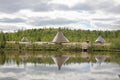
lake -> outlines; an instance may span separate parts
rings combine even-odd
[[[93,53],[81,52],[51,52],[33,51],[27,51],[23,52],[13,51],[6,51],[0,54],[0,80],[120,80],[119,76],[118,76],[120,73],[120,57],[119,52],[97,52]]]

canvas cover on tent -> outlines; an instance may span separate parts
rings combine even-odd
[[[54,38],[52,42],[57,43],[66,43],[70,41],[64,36],[62,32],[59,31]]]
[[[62,66],[69,58],[68,56],[64,56],[60,55],[61,56],[52,56],[52,58],[55,63],[56,65],[57,63],[58,69],[59,70],[60,70]]]
[[[95,43],[105,43],[105,40],[100,36],[96,39]]]
[[[29,41],[27,37],[24,37],[20,40],[23,42],[28,42]]]

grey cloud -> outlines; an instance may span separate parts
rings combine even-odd
[[[120,25],[120,19],[115,21],[114,20],[114,24],[116,24]]]
[[[22,9],[32,9],[33,10],[38,8],[41,11],[41,10],[46,10],[48,8],[49,9],[47,5],[48,4],[48,0],[35,0],[35,1],[34,0],[20,0],[19,2],[18,0],[0,0],[0,11],[2,11],[2,12],[13,13],[13,12],[16,12]],[[51,1],[49,0],[49,1]],[[46,6],[46,7],[45,6]],[[47,8],[46,8],[47,7]]]
[[[19,11],[17,10],[22,9],[24,4],[22,5],[23,4],[19,1],[15,0],[0,0],[0,11],[3,12],[7,12],[7,13]]]
[[[18,0],[20,1],[16,0],[0,0],[0,12],[8,13],[8,14],[16,12],[23,9],[29,9],[33,11],[47,11],[45,12],[50,11],[58,10],[69,11],[76,11],[81,13],[82,11],[86,11],[92,15],[97,11],[108,13],[116,15],[116,14],[119,15],[120,13],[120,4],[116,5],[115,4],[112,0],[111,1],[107,0],[99,0],[93,1],[89,0],[83,3],[78,3],[75,5],[71,7],[68,6],[64,4],[54,3],[50,3],[51,0]],[[57,25],[61,25],[72,24],[70,23],[74,24],[78,23],[78,21],[65,19],[61,18],[54,19],[44,18],[35,18],[37,19],[32,18],[30,19],[34,21],[32,21],[27,24],[29,24],[37,26],[42,26]],[[103,29],[120,29],[120,20],[116,18],[94,18],[91,20],[96,21],[99,23],[95,23],[96,29],[98,28]],[[23,19],[18,18],[14,19],[5,18],[1,19],[0,18],[0,23],[25,23],[27,22]],[[19,27],[11,26],[5,26],[5,29],[3,25],[3,27],[0,27],[1,30],[8,30],[19,29]],[[102,23],[104,20],[104,23],[108,21],[113,21],[113,24],[115,25],[107,24],[109,23],[104,24]],[[79,22],[81,22],[80,20]]]
[[[62,4],[40,4],[42,5],[38,5],[38,7],[36,6],[35,8],[34,6],[32,10],[35,11],[48,11],[61,10],[69,10],[71,9],[67,6]]]
[[[91,13],[91,12],[94,13],[98,10],[105,12],[106,12],[110,11],[108,12],[112,13],[119,12],[120,10],[117,9],[119,9],[118,6],[116,7],[114,2],[112,1],[106,0],[102,1],[104,0],[98,0],[94,1],[88,1],[87,3],[87,1],[83,3],[78,3],[71,8],[72,10],[81,11],[87,11]],[[114,12],[113,11],[114,8]]]
[[[107,0],[102,1],[104,0],[100,0],[100,1],[92,5],[95,5],[92,7],[94,7],[99,10],[106,10],[112,7],[114,7],[114,3],[115,4],[112,0],[111,1]]]
[[[61,18],[53,19],[38,19],[40,18],[36,19],[32,22],[29,23],[36,26],[41,26],[54,25],[62,25],[74,23],[77,23],[79,21],[75,21]]]
[[[81,12],[82,11],[88,11],[90,14],[91,12],[94,13],[98,10],[111,13],[116,13],[114,14],[118,13],[116,14],[120,13],[120,8],[119,10],[120,5],[115,5],[115,3],[113,1],[105,0],[104,1],[102,0],[91,1],[91,0],[89,2],[89,0],[83,3],[78,3],[72,7],[70,7],[64,4],[54,3],[49,3],[53,0],[23,0],[17,1],[19,0],[0,0],[0,11],[2,12],[11,13],[16,12],[23,9],[29,9],[35,11],[51,11],[58,10],[62,10],[67,11],[65,10],[77,11]]]
[[[92,20],[97,21],[112,21],[118,19],[116,18],[92,18]]]
[[[14,26],[5,26],[1,25],[0,27],[0,31],[8,32],[20,30],[24,29],[26,27],[20,26],[22,27]]]
[[[93,5],[92,5],[88,3],[79,3],[77,4],[70,9],[75,10],[76,10],[80,11],[78,10],[83,11],[81,10],[85,11],[89,11],[92,10],[93,12],[94,8]]]
[[[51,8],[57,9],[60,10],[69,10],[71,9],[67,6],[62,4],[50,4]]]
[[[0,19],[0,23],[20,23],[25,22],[25,20],[18,18],[13,19],[7,18],[2,18],[4,19]]]
[[[22,9],[30,9],[34,11],[48,11],[57,10],[55,9],[60,10],[65,10],[69,9],[69,7],[65,5],[61,4],[56,4],[50,3],[52,4],[48,3],[52,0],[42,0],[44,1],[40,0],[34,0],[36,1],[32,0],[19,0],[21,1],[15,0],[0,0],[0,11],[2,12],[11,13],[16,12]]]
[[[116,14],[120,14],[120,3],[119,5],[115,5],[108,9],[106,11]]]
[[[93,23],[95,26],[96,31],[97,29],[104,30],[120,30],[120,18],[94,18],[92,19],[94,23]],[[110,22],[109,23],[109,21],[110,21]]]
[[[97,23],[94,23],[95,27],[94,25],[95,29],[100,30],[120,30],[120,25],[116,24],[104,24],[99,22],[95,22]]]

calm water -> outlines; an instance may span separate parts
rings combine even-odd
[[[58,52],[30,52],[26,53],[10,52],[6,52],[0,55],[0,80],[120,80],[120,79],[118,76],[120,73],[119,57],[119,53],[117,53],[114,55],[113,55],[110,53],[96,53],[98,54],[83,53],[77,52],[79,53],[74,53],[64,52],[64,54],[62,53],[63,55],[58,54]]]

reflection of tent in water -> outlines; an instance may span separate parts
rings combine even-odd
[[[55,63],[56,64],[57,64],[59,71],[61,69],[62,65],[63,64],[70,58],[66,56],[58,55],[60,56],[52,56],[52,58]]]
[[[95,57],[96,60],[98,64],[100,64],[105,61],[106,58],[102,56],[97,56],[99,57]]]
[[[28,42],[29,41],[27,37],[24,37],[20,40],[23,42]]]
[[[105,43],[105,40],[100,36],[96,39],[95,43]]]
[[[66,43],[70,41],[64,36],[62,32],[59,31],[54,38],[52,42],[57,43]]]

